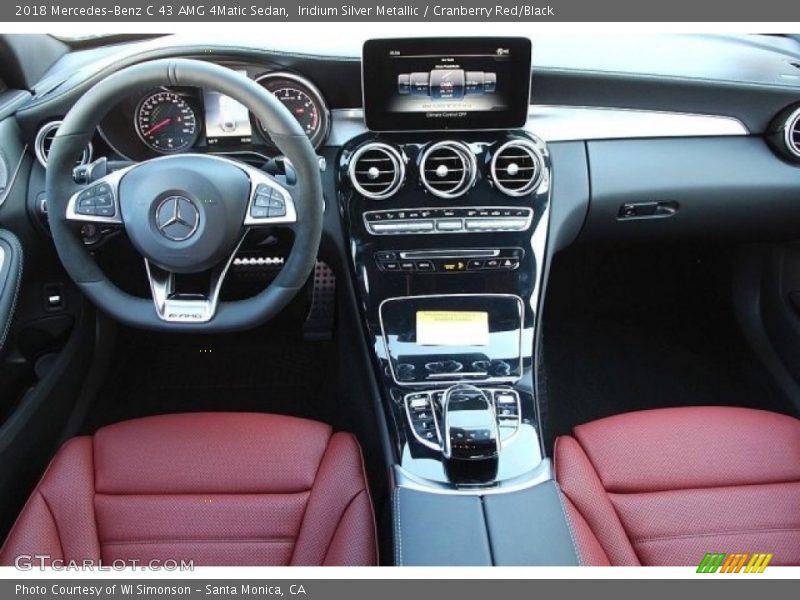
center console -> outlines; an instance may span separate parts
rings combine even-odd
[[[396,537],[405,540],[397,558],[399,563],[484,564],[509,538],[498,532],[515,530],[502,511],[493,513],[487,506],[499,506],[535,488],[540,500],[527,518],[553,528],[548,544],[571,539],[540,440],[536,397],[534,343],[542,288],[550,203],[551,171],[547,147],[541,140],[522,130],[529,104],[530,42],[516,38],[487,39],[385,40],[366,42],[364,58],[364,93],[366,122],[374,131],[351,140],[341,153],[339,168],[339,202],[349,238],[358,297],[396,450],[395,497]],[[562,555],[549,553],[562,564],[575,560],[573,545],[564,542]],[[455,545],[461,547],[465,562],[446,558]]]
[[[456,489],[518,485],[523,478],[542,476],[537,469],[542,463],[534,392],[533,349],[547,231],[550,177],[547,150],[542,142],[521,132],[460,132],[456,134],[410,133],[369,134],[353,141],[341,156],[341,201],[346,220],[362,309],[397,438],[402,475],[421,485]],[[472,180],[471,185],[459,189],[461,180]],[[458,400],[469,395],[469,403]]]

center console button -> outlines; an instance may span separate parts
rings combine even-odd
[[[376,252],[375,255],[376,260],[381,261],[392,261],[396,259],[396,254],[393,252]]]
[[[468,270],[480,270],[484,268],[485,261],[482,259],[472,259],[468,261]]]
[[[396,376],[398,381],[413,381],[414,379],[415,365],[408,363],[398,363],[396,366]]]
[[[467,266],[466,262],[462,260],[452,260],[446,259],[440,262],[440,270],[447,272],[457,272],[466,270]]]
[[[510,393],[497,392],[495,396],[495,401],[499,404],[516,404],[516,396]]]
[[[403,261],[401,262],[400,263],[400,269],[404,271],[414,271],[416,267],[414,261]]]
[[[398,223],[372,223],[371,226],[372,231],[376,233],[384,233],[397,232],[400,228]]]
[[[466,219],[466,229],[475,231],[488,230],[493,230],[516,231],[524,230],[527,224],[526,220],[511,218],[512,219],[496,218],[483,218],[479,219]]]
[[[501,377],[508,376],[511,372],[511,367],[506,361],[498,359],[490,360],[489,374],[494,377]]]
[[[428,260],[417,260],[416,263],[416,269],[419,271],[433,271],[435,270],[434,266],[432,262]]]
[[[459,219],[439,219],[436,223],[438,231],[461,231],[463,228],[463,222]]]
[[[433,231],[433,221],[408,221],[406,222],[398,222],[394,224],[399,226],[398,230],[413,232],[422,231]]]
[[[426,363],[425,367],[429,372],[437,374],[446,373],[456,373],[463,370],[463,364],[455,360],[449,359],[447,360],[437,361]]]

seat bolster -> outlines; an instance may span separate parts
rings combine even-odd
[[[601,545],[599,541],[584,518],[569,499],[562,493],[565,512],[577,547],[581,566],[611,566],[610,560]]]
[[[640,564],[621,522],[587,455],[576,440],[569,436],[563,436],[556,439],[554,451],[554,462],[556,478],[566,499],[567,513],[571,520],[582,562],[589,565],[607,564],[631,566]],[[597,551],[596,541],[605,555],[605,560]]]
[[[291,565],[321,565],[342,566],[377,565],[377,544],[372,503],[369,494],[361,451],[355,435],[339,432],[332,436],[318,469],[292,559]]]
[[[13,565],[18,555],[48,555],[51,559],[43,562],[49,563],[53,560],[100,561],[100,550],[95,521],[93,501],[94,497],[92,443],[90,437],[79,437],[68,441],[56,455],[17,520],[0,552],[0,565]]]
[[[323,566],[342,566],[377,565],[377,545],[374,529],[364,526],[374,520],[372,502],[368,491],[364,489],[356,495],[346,509],[335,531],[324,558]]]
[[[52,514],[46,502],[40,492],[36,491],[29,499],[0,551],[0,566],[14,566],[18,559],[30,562],[34,556],[49,556],[50,558],[42,561],[46,565],[50,565],[53,560],[64,560],[61,546],[61,542],[56,524]]]

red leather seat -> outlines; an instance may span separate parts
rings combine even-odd
[[[706,553],[774,553],[771,565],[800,565],[800,421],[790,417],[753,409],[701,407],[651,410],[610,417],[574,428],[574,437],[558,437],[554,451],[556,477],[565,496],[567,512],[583,564],[597,565],[698,565]]]
[[[232,413],[200,413],[150,417],[111,425],[98,431],[94,436],[73,438],[59,451],[19,517],[0,552],[0,564],[13,564],[16,555],[50,555],[53,560],[102,560],[106,565],[115,560],[193,560],[196,565],[372,565],[377,563],[376,535],[373,512],[357,440],[351,434],[335,433],[325,424],[285,416]]]

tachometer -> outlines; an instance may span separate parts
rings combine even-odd
[[[183,151],[191,147],[197,139],[198,129],[195,111],[183,97],[173,92],[164,90],[155,92],[142,99],[136,111],[136,131],[143,142],[154,151],[165,154]]]
[[[302,90],[295,87],[283,87],[277,89],[273,93],[289,110],[303,128],[306,134],[311,138],[319,130],[320,118],[320,111],[318,107],[310,96]]]
[[[272,72],[261,76],[256,80],[280,100],[298,121],[315,148],[324,141],[328,134],[330,121],[328,108],[319,90],[309,81],[292,73],[278,72]],[[259,121],[259,126],[268,140],[268,135]]]

